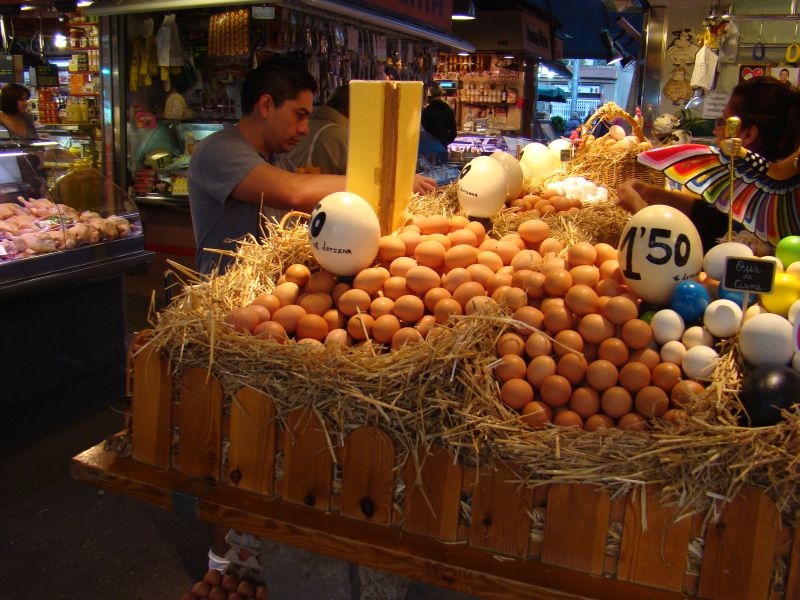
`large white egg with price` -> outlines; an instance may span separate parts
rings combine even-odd
[[[309,226],[309,237],[312,253],[321,266],[331,273],[341,276],[350,276],[369,266],[375,259],[379,246],[381,234],[378,218],[370,204],[358,195],[348,192],[335,192],[323,198],[312,211]]]
[[[507,185],[506,170],[500,162],[488,156],[478,156],[465,165],[461,172],[459,181],[457,194],[459,202],[468,216],[482,218],[489,218],[495,215],[505,204],[507,193]]]
[[[539,180],[547,177],[551,175],[557,170],[560,165],[560,160],[541,143],[533,142],[524,147],[519,160],[522,163],[527,167],[533,180]]]
[[[701,240],[697,229],[686,215],[674,208],[664,205],[650,205],[632,216],[622,233],[618,250],[620,267],[626,284],[631,290],[645,301],[657,305],[668,305],[673,288],[680,282],[696,278],[702,267],[703,253]]]
[[[500,162],[506,172],[507,190],[506,199],[511,200],[516,199],[522,190],[524,178],[522,168],[518,160],[510,154],[506,152],[497,150],[489,156]]]

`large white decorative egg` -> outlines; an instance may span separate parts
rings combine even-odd
[[[522,152],[519,160],[526,165],[531,174],[532,180],[542,179],[551,175],[558,169],[560,162],[542,143],[533,142],[525,146]]]
[[[709,277],[717,280],[721,280],[724,273],[725,262],[728,257],[747,258],[752,258],[754,255],[752,249],[744,244],[737,242],[725,242],[717,245],[710,249],[706,254],[703,260],[703,269]]]
[[[505,204],[507,193],[507,185],[506,170],[500,162],[488,156],[478,156],[465,165],[460,174],[457,196],[462,207],[469,217],[489,218],[495,215]]]
[[[522,190],[524,180],[522,168],[518,160],[510,154],[506,152],[497,150],[489,156],[500,162],[506,171],[507,189],[506,198],[510,200],[517,198]]]
[[[559,138],[552,141],[548,144],[548,150],[556,157],[559,162],[562,162],[562,151],[567,149],[567,151],[571,150],[572,144],[570,140],[563,138]]]
[[[336,275],[350,276],[369,266],[375,259],[379,246],[381,234],[378,218],[370,204],[358,195],[348,192],[335,192],[323,198],[312,211],[309,226],[309,239],[313,255],[324,269]]]
[[[793,342],[793,327],[785,317],[772,313],[763,313],[746,320],[739,335],[739,344],[744,360],[753,366],[768,365],[786,365],[792,358],[795,350]]]
[[[621,236],[618,251],[620,268],[627,286],[644,301],[658,305],[668,305],[674,287],[681,281],[695,279],[700,271],[703,259],[702,244],[698,231],[689,218],[677,209],[664,205],[651,205],[632,215]]]

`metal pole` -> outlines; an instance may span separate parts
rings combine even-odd
[[[572,59],[573,72],[571,92],[570,119],[572,113],[578,113],[577,106],[580,78],[580,59]]]

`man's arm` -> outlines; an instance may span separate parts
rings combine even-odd
[[[295,210],[310,211],[324,197],[331,193],[345,190],[345,177],[340,175],[312,175],[291,173],[265,163],[253,168],[247,175],[234,189],[231,195],[239,201],[255,204],[263,204],[282,210]]]

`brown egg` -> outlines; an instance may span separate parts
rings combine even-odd
[[[533,358],[527,366],[525,377],[537,390],[541,385],[544,379],[557,373],[557,365],[554,359],[547,355],[540,355]]]
[[[673,388],[681,379],[681,370],[679,366],[670,362],[662,362],[655,367],[652,371],[652,384],[662,389],[669,394]]]
[[[688,418],[688,415],[686,411],[681,409],[670,409],[663,415],[663,419],[668,422],[672,423],[676,423],[684,420]]]
[[[594,344],[599,344],[604,340],[614,336],[614,327],[609,321],[599,314],[588,314],[581,318],[578,324],[578,330],[586,342]]]
[[[425,292],[423,299],[424,304],[427,311],[432,314],[437,303],[443,299],[452,297],[451,293],[444,288],[440,287],[435,287]]]
[[[480,244],[478,248],[479,251],[489,251],[494,252],[497,246],[498,240],[491,238],[485,238]]]
[[[484,285],[488,294],[493,295],[499,289],[503,287],[511,286],[513,282],[513,276],[506,273],[493,273],[488,279]]]
[[[428,336],[436,323],[434,315],[424,315],[414,326],[420,333],[425,340]]]
[[[585,420],[585,430],[590,432],[605,429],[610,429],[614,427],[614,420],[604,414],[596,414],[589,417]]]
[[[459,315],[463,314],[463,307],[459,302],[451,298],[444,298],[438,302],[434,308],[433,313],[437,323],[444,324],[449,318],[451,314]]]
[[[372,331],[375,320],[372,316],[367,313],[352,315],[347,322],[347,331],[354,341],[362,341],[372,337]]]
[[[470,315],[481,310],[490,305],[497,304],[494,300],[486,296],[474,296],[468,300],[464,309],[465,314]]]
[[[616,260],[618,255],[616,248],[606,243],[601,242],[594,245],[597,255],[595,261],[595,266],[599,267],[604,262],[611,259]]]
[[[405,252],[407,257],[413,256],[417,246],[421,241],[421,234],[415,231],[409,229],[399,232],[398,236],[403,242],[405,246]]]
[[[597,391],[602,392],[612,386],[616,385],[618,378],[618,370],[614,364],[606,360],[598,359],[589,364],[586,375],[587,383]]]
[[[488,251],[479,251],[476,264],[482,265],[490,269],[493,274],[503,266],[503,261],[499,255],[494,252]]]
[[[622,285],[613,279],[601,279],[595,287],[595,290],[599,296],[608,296],[612,297],[619,296],[622,292]]]
[[[497,242],[494,252],[502,259],[503,265],[510,265],[515,256],[520,250],[517,245],[512,242],[502,240]]]
[[[406,274],[412,267],[417,266],[416,260],[410,257],[405,256],[395,259],[389,266],[390,275],[394,277],[406,277]]]
[[[579,414],[571,410],[562,410],[555,415],[553,421],[553,425],[564,427],[576,427],[582,429],[584,428],[583,420]]]
[[[390,299],[395,300],[401,296],[412,293],[407,284],[406,277],[395,276],[389,278],[384,282],[383,289],[383,294]]]
[[[343,348],[351,347],[353,342],[346,330],[341,328],[337,328],[329,331],[325,339],[324,343],[326,346],[331,345],[337,345]]]
[[[516,410],[521,410],[527,404],[533,401],[534,397],[534,392],[532,386],[525,379],[510,379],[502,384],[500,391],[501,400],[508,406]]]
[[[323,293],[330,294],[336,282],[336,278],[330,273],[324,270],[313,272],[311,275],[306,286],[306,291],[313,293]]]
[[[385,281],[389,277],[385,276],[385,271],[375,268],[367,268],[357,273],[353,280],[352,287],[355,289],[360,289],[366,291],[370,296],[374,296],[382,287]]]
[[[485,295],[485,288],[479,283],[470,281],[462,284],[453,292],[453,298],[459,302],[465,308],[467,303],[472,297]]]
[[[300,293],[300,288],[295,282],[286,282],[277,286],[273,292],[273,295],[279,299],[281,307],[296,303]]]
[[[521,223],[516,231],[524,241],[529,244],[537,244],[549,237],[550,233],[549,226],[543,221],[538,219],[534,219]]]
[[[585,419],[597,413],[600,408],[600,397],[597,391],[590,387],[578,387],[574,389],[568,407]]]
[[[591,287],[581,284],[576,284],[567,290],[565,297],[566,306],[574,313],[578,315],[587,315],[596,311],[598,302],[598,297],[595,291]]]
[[[280,343],[284,343],[288,337],[286,331],[282,325],[274,321],[265,321],[256,326],[252,333],[257,337],[263,339],[272,339]]]
[[[526,290],[526,282],[529,276],[535,272],[527,269],[521,269],[513,272],[510,285],[521,289]]]
[[[258,322],[269,321],[271,318],[271,314],[269,310],[265,307],[259,304],[252,304],[247,308],[254,314],[258,317]]]
[[[633,394],[651,384],[651,370],[644,364],[640,362],[629,362],[622,366],[619,372],[619,380],[620,384]]]
[[[522,419],[531,429],[543,429],[552,417],[552,409],[544,403],[537,401],[532,401],[524,406],[522,409]]]
[[[394,335],[401,327],[400,322],[396,316],[392,314],[385,314],[376,318],[372,326],[372,335],[375,340],[382,344],[389,344],[391,341]]]
[[[603,314],[610,322],[616,325],[622,325],[628,321],[638,318],[638,306],[632,301],[625,297],[620,296],[610,298],[604,307]]]
[[[378,254],[382,263],[389,264],[396,259],[406,255],[406,245],[400,237],[393,235],[380,237]]]
[[[422,242],[431,241],[440,244],[445,251],[449,249],[452,245],[451,240],[444,234],[435,233],[429,235],[423,236]]]
[[[601,279],[611,279],[619,283],[625,283],[617,260],[608,260],[600,265],[599,270]]]
[[[520,336],[514,333],[506,333],[501,335],[495,346],[496,355],[499,357],[508,354],[515,354],[521,356],[524,354],[526,341]]]
[[[610,361],[618,368],[622,367],[629,359],[629,350],[623,341],[618,338],[607,338],[598,345],[597,354],[598,358]]]
[[[533,332],[526,338],[524,349],[526,355],[530,358],[534,358],[541,355],[549,355],[552,350],[552,343],[548,337],[541,333],[537,332]]]
[[[584,341],[578,332],[570,329],[558,331],[554,337],[555,340],[554,347],[555,354],[560,357],[570,354],[574,354],[573,350],[578,352],[582,352],[584,347]]]
[[[507,287],[504,292],[501,299],[495,299],[501,304],[507,307],[511,310],[514,311],[522,307],[527,306],[528,298],[526,292],[520,289],[513,287]]]
[[[327,311],[322,315],[328,325],[328,329],[331,330],[338,328],[344,328],[347,321],[347,317],[341,313],[338,309],[332,308]]]
[[[441,282],[438,273],[429,267],[423,266],[414,266],[406,272],[406,285],[415,293],[419,295],[423,295],[428,291],[439,286]]]
[[[567,252],[567,260],[572,267],[584,265],[593,265],[597,255],[596,249],[592,244],[585,242],[579,242],[572,245]]]
[[[503,382],[516,378],[523,379],[526,375],[526,364],[523,358],[516,354],[508,354],[501,357],[494,368],[496,376]]]
[[[584,357],[573,353],[562,356],[558,362],[557,370],[558,374],[564,377],[573,385],[578,385],[583,381],[588,367],[588,363]]]
[[[324,340],[329,330],[327,321],[323,317],[318,314],[305,314],[299,318],[296,324],[296,336],[298,339],[307,338],[315,339],[320,341]]]
[[[334,285],[334,286],[330,293],[335,305],[338,304],[339,299],[343,293],[351,289],[351,286],[346,283],[342,282]]]
[[[471,281],[479,283],[486,288],[489,281],[496,277],[508,278],[508,276],[504,274],[497,274],[488,267],[481,264],[476,263],[467,267],[467,271],[470,275]]]
[[[573,280],[573,284],[578,284],[585,285],[593,289],[599,281],[599,270],[594,265],[582,265],[571,268],[569,272]]]
[[[304,295],[298,302],[298,304],[305,309],[307,313],[317,315],[322,315],[333,306],[333,299],[329,294],[321,292],[314,292]]]
[[[419,233],[421,234],[421,230],[419,226],[414,223],[412,218],[412,220],[411,221],[407,221],[406,225],[400,229],[400,233],[401,233],[405,231],[409,231]]]
[[[540,272],[533,272],[526,278],[523,286],[520,286],[527,292],[529,299],[536,299],[543,298],[545,294],[544,282],[545,280],[545,275]]]
[[[650,428],[648,423],[641,415],[634,413],[629,413],[620,418],[617,425],[620,429],[628,431],[648,431]]]
[[[500,241],[509,242],[513,243],[517,248],[518,251],[525,249],[525,243],[520,236],[516,233],[512,232],[506,234],[501,237]]]
[[[541,383],[539,390],[540,399],[551,407],[558,407],[567,405],[572,395],[572,387],[569,381],[565,377],[556,374],[545,377]]]
[[[547,253],[552,253],[559,254],[563,249],[563,244],[555,238],[549,237],[544,240],[541,243],[538,250],[543,256]]]
[[[440,268],[444,263],[445,249],[440,243],[433,241],[423,241],[415,248],[414,257],[420,265],[434,269]]]
[[[630,360],[640,362],[644,364],[652,371],[661,361],[660,354],[655,350],[649,347],[647,348],[638,349],[631,352]]]
[[[630,412],[633,407],[633,399],[629,391],[620,386],[610,386],[601,395],[600,403],[602,411],[612,418],[617,419]]]
[[[257,305],[263,306],[269,310],[270,314],[272,314],[279,309],[281,305],[279,298],[273,294],[266,293],[262,293],[253,300],[252,304]]]
[[[669,409],[669,399],[666,392],[662,388],[652,385],[643,388],[637,392],[635,401],[636,411],[641,415],[647,418],[652,418],[661,416]]]
[[[299,288],[303,288],[309,281],[311,274],[307,266],[302,264],[297,263],[289,266],[286,270],[285,275],[287,281],[296,283]]]
[[[373,299],[370,305],[369,312],[376,320],[381,316],[388,314],[393,314],[394,300],[384,296],[380,296],[377,298]]]
[[[469,245],[462,244],[452,246],[445,254],[444,267],[447,272],[457,267],[465,268],[477,261],[478,249]]]
[[[413,327],[403,327],[396,332],[392,338],[391,343],[392,349],[396,350],[407,344],[412,344],[421,342],[423,338],[418,330]]]
[[[698,382],[693,380],[684,380],[677,383],[672,389],[670,394],[672,405],[677,408],[684,409],[692,396],[700,396],[705,390],[704,386]]]
[[[549,297],[542,300],[540,305],[540,309],[543,313],[548,311],[554,308],[558,308],[563,309],[567,307],[563,298]]]
[[[548,306],[543,309],[543,324],[547,332],[553,335],[564,330],[571,329],[574,325],[574,320],[570,311],[565,308],[557,306]]]
[[[370,307],[371,301],[370,295],[363,290],[357,289],[350,289],[341,295],[337,304],[337,307],[341,313],[349,317],[354,315],[359,312],[364,313],[368,313]]]
[[[470,223],[467,217],[459,215],[455,215],[450,217],[448,221],[449,231],[453,231],[457,229],[463,229]]]
[[[289,305],[283,306],[275,312],[272,320],[282,325],[286,332],[291,335],[295,334],[297,323],[301,317],[307,314],[303,308],[297,305],[291,304]]]
[[[521,250],[515,255],[510,264],[514,272],[523,271],[537,271],[543,262],[542,256],[536,250],[529,250]]]
[[[572,286],[572,278],[568,271],[561,269],[553,269],[545,274],[544,289],[550,296],[563,297]]]
[[[471,281],[471,276],[466,268],[461,267],[455,268],[442,275],[442,286],[452,294],[459,285],[466,282]]]
[[[536,329],[540,329],[542,324],[543,314],[539,309],[529,306],[523,306],[517,309],[516,309],[512,316],[513,319]],[[534,330],[528,327],[518,326],[514,326],[513,328],[516,333],[524,337],[530,334]]]
[[[449,232],[449,223],[448,218],[442,215],[430,215],[432,216],[420,217],[416,223],[420,228],[422,234],[432,234],[436,233],[445,234]]]
[[[406,323],[414,323],[420,319],[424,314],[425,309],[423,301],[419,297],[411,295],[405,295],[396,299],[393,310],[393,314]]]
[[[447,234],[448,239],[451,241],[452,247],[463,245],[469,246],[477,248],[479,244],[477,237],[474,232],[469,229],[465,228],[463,229],[455,230]]]
[[[470,221],[465,227],[465,229],[468,229],[473,232],[476,236],[478,246],[482,243],[485,238],[486,234],[486,230],[482,223],[475,221]]]
[[[585,343],[583,353],[586,360],[590,363],[598,358],[597,354],[597,350],[598,346],[594,344],[589,344]]]

